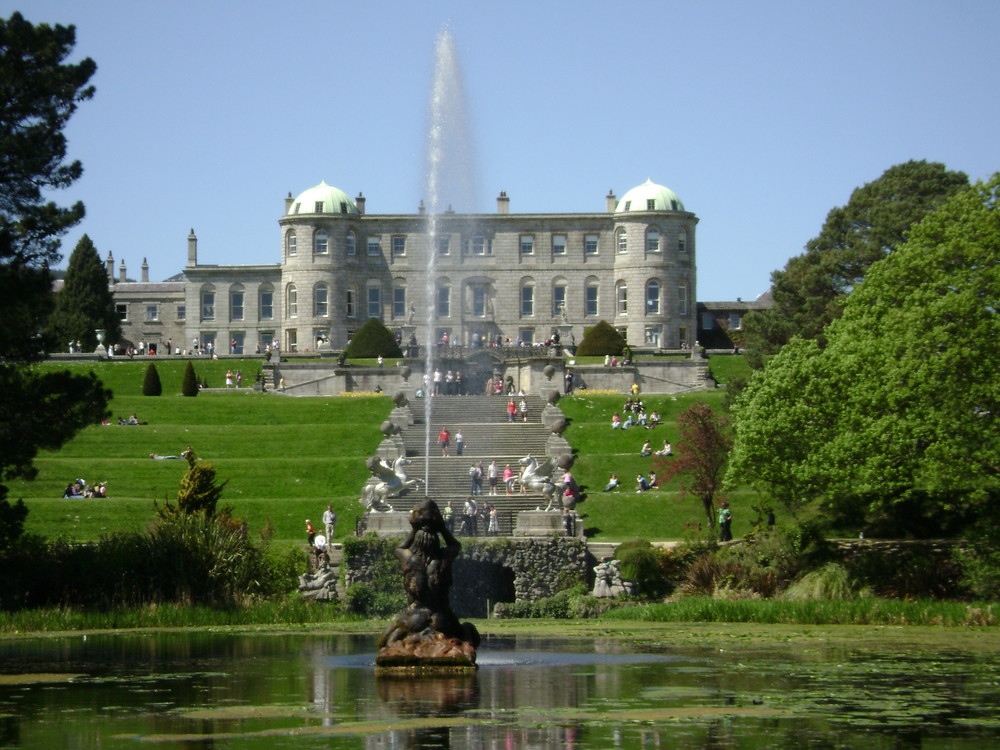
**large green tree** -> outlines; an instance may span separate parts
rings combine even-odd
[[[33,25],[16,12],[7,20],[0,19],[0,300],[0,481],[34,475],[33,461],[39,449],[57,449],[83,427],[104,417],[110,395],[95,377],[59,372],[38,373],[27,364],[43,352],[42,326],[51,309],[52,295],[47,266],[58,261],[59,237],[84,217],[81,202],[65,209],[44,198],[50,190],[68,187],[83,171],[78,161],[66,163],[66,140],[62,130],[78,104],[94,94],[88,83],[97,66],[88,58],[76,63],[66,63],[76,41],[73,26]],[[6,504],[7,487],[0,485],[0,503]]]
[[[840,316],[846,295],[861,282],[871,264],[887,256],[906,240],[911,227],[957,192],[968,187],[968,178],[963,172],[948,171],[943,164],[923,161],[910,161],[889,168],[876,180],[854,190],[848,203],[830,211],[819,235],[808,242],[804,253],[790,259],[784,269],[772,272],[773,310],[750,312],[743,320],[745,348],[773,353],[796,335],[825,342],[823,328]]]
[[[95,329],[105,329],[105,342],[112,345],[121,338],[120,320],[117,315],[106,269],[91,239],[85,234],[81,238],[70,257],[63,287],[56,295],[55,307],[49,322],[50,337],[60,345],[69,341],[80,341],[84,351],[93,351],[97,344]]]
[[[797,337],[755,375],[734,408],[736,440],[729,472],[729,481],[753,484],[794,505],[819,501],[833,514],[854,508],[866,523],[881,519],[902,529],[911,524],[901,513],[918,513],[926,517],[924,527],[957,527],[983,514],[989,500],[1000,498],[1000,389],[997,385],[1000,357],[1000,173],[987,184],[965,189],[912,228],[908,241],[870,267],[863,282],[847,297],[842,317],[827,328],[827,347]]]

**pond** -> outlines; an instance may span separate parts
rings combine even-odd
[[[474,675],[430,678],[375,678],[373,636],[296,634],[166,633],[95,634],[0,641],[0,747],[39,748],[131,747],[294,748],[682,748],[752,747],[979,748],[1000,745],[1000,654],[990,651],[840,645],[799,648],[780,643],[717,645],[645,646],[617,638],[486,637],[479,653],[480,668]]]

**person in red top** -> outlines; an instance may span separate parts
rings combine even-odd
[[[316,532],[309,519],[306,519],[305,523],[309,546],[313,546],[316,536]]]
[[[507,406],[508,418],[508,422],[514,422],[516,417],[516,412],[517,408],[513,398],[511,398]]]
[[[446,427],[439,432],[439,442],[442,452],[442,456],[449,456],[450,433]]]

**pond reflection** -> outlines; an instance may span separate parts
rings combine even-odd
[[[752,646],[731,650],[687,646],[650,652],[613,639],[486,638],[479,652],[479,671],[469,675],[419,678],[375,677],[373,636],[262,635],[155,633],[0,641],[0,748],[119,747],[151,743],[198,748],[373,748],[846,747],[887,748],[936,746],[973,749],[1000,744],[996,683],[1000,678],[1000,656],[992,653],[890,651],[871,649],[798,649]]]

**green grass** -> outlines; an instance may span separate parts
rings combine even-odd
[[[85,542],[117,529],[140,529],[155,519],[152,502],[174,497],[187,464],[181,460],[153,461],[147,454],[178,454],[188,445],[217,469],[220,480],[229,480],[222,500],[256,532],[270,521],[278,543],[302,542],[305,517],[316,521],[329,502],[339,514],[338,539],[351,534],[362,509],[357,499],[368,474],[363,461],[374,453],[381,438],[378,427],[392,406],[388,397],[346,398],[290,398],[246,389],[203,392],[190,399],[179,395],[185,361],[157,357],[155,361],[165,392],[160,398],[140,395],[148,358],[100,363],[48,363],[39,366],[65,368],[80,372],[95,371],[115,395],[110,409],[115,417],[136,413],[146,426],[90,426],[57,452],[42,452],[36,462],[39,473],[34,482],[10,481],[10,498],[23,497],[30,511],[26,524],[27,532]],[[705,401],[721,409],[723,390],[679,395],[645,395],[646,407],[660,411],[664,423],[652,430],[611,431],[610,415],[621,408],[623,396],[579,395],[559,401],[571,423],[566,433],[577,458],[573,476],[588,490],[588,501],[579,507],[588,533],[601,540],[690,538],[689,523],[707,524],[697,500],[681,498],[676,482],[644,495],[634,493],[634,476],[650,471],[653,461],[637,454],[647,436],[657,449],[665,438],[677,444],[676,416],[695,401]],[[251,383],[260,360],[202,360],[195,363],[199,377],[207,378],[210,385],[223,386],[226,369],[240,369]],[[76,478],[108,482],[109,499],[61,499],[65,486]],[[734,532],[738,537],[750,529],[749,493],[731,496],[735,513]],[[623,489],[615,493],[600,493],[612,472],[618,473]]]
[[[865,625],[998,625],[992,605],[935,600],[915,600],[864,598],[837,600],[786,601],[776,599],[722,600],[705,597],[686,597],[673,602],[615,609],[602,615],[602,619],[653,622],[738,622],[766,624]]]

